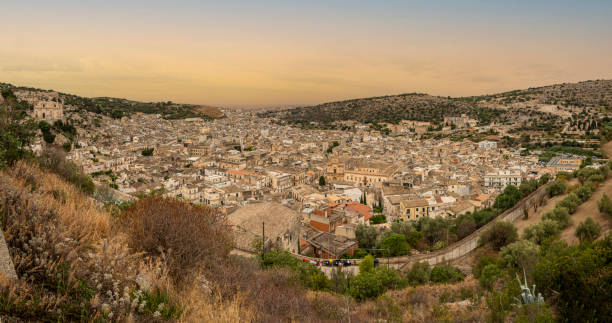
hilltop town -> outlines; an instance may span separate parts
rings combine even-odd
[[[217,208],[228,215],[234,226],[239,248],[249,251],[263,221],[269,224],[268,240],[276,245],[296,253],[323,258],[338,258],[355,253],[359,247],[356,231],[359,225],[373,225],[384,231],[395,221],[417,221],[421,218],[454,218],[489,208],[507,185],[519,186],[523,183],[560,172],[573,172],[588,163],[589,167],[597,167],[607,161],[597,149],[599,144],[597,122],[601,122],[598,107],[580,107],[596,113],[592,124],[578,129],[574,126],[572,112],[562,121],[565,125],[563,136],[546,136],[544,132],[516,131],[524,118],[498,124],[493,121],[486,123],[459,112],[450,111],[440,122],[405,120],[395,123],[368,124],[350,120],[333,129],[306,129],[282,122],[274,116],[256,114],[247,110],[224,109],[214,119],[193,117],[181,119],[165,118],[163,114],[138,112],[123,115],[96,113],[75,104],[84,100],[50,91],[21,89],[14,92],[18,99],[31,105],[30,115],[51,124],[62,124],[53,140],[39,136],[33,144],[34,151],[40,153],[51,143],[65,146],[67,159],[75,163],[99,185],[112,189],[116,203],[155,193]],[[316,242],[323,239],[335,242],[324,245]],[[565,112],[578,107],[561,107]],[[544,114],[558,118],[552,111]],[[557,144],[570,142],[572,147]],[[71,125],[73,131],[62,131]]]
[[[389,122],[344,118],[329,122],[288,120],[288,110],[268,112],[162,102],[141,102],[112,98],[86,98],[59,92],[0,84],[0,189],[0,212],[3,222],[0,244],[0,299],[5,306],[0,313],[0,319],[146,321],[152,319],[196,321],[274,321],[342,321],[341,316],[353,321],[439,321],[451,315],[461,321],[534,321],[533,317],[552,318],[606,318],[610,292],[606,285],[612,225],[612,184],[609,157],[612,152],[612,127],[606,90],[598,101],[563,100],[541,103],[541,93],[556,94],[558,85],[522,94],[452,99],[471,109],[434,108],[429,116]],[[544,293],[527,288],[532,280]],[[472,102],[490,105],[479,110]]]

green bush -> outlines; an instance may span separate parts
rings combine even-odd
[[[573,191],[573,194],[577,194],[576,195],[582,203],[583,203],[589,199],[596,188],[592,181],[588,181],[581,185],[580,187]]]
[[[562,207],[557,207],[552,210],[545,213],[542,217],[543,220],[552,220],[558,223],[561,229],[562,229],[566,228],[569,224],[570,220],[570,216],[569,212],[566,208]]]
[[[362,301],[368,298],[375,297],[383,293],[384,289],[382,283],[373,272],[361,272],[351,280],[350,289],[350,295],[357,300]]]
[[[504,246],[517,240],[518,236],[517,229],[512,223],[503,221],[499,221],[494,224],[480,236],[479,241],[480,246],[486,245],[490,245],[494,250],[500,250]]]
[[[386,223],[386,216],[383,214],[376,214],[371,217],[369,221],[370,221],[370,224],[379,224]]]
[[[577,196],[576,194],[572,193],[565,198],[556,205],[559,207],[563,207],[567,209],[570,214],[571,214],[575,213],[578,207],[581,203],[581,201]]]
[[[598,208],[601,213],[606,215],[608,216],[612,216],[612,201],[607,194],[604,193],[602,197],[598,202]]]
[[[457,282],[463,280],[463,274],[456,268],[450,265],[439,265],[441,266],[436,266],[431,270],[430,277],[430,281],[436,283],[440,283]]]
[[[141,153],[142,156],[152,156],[153,154],[154,148],[146,148],[142,150]]]
[[[408,282],[412,285],[419,285],[424,284],[428,282],[430,278],[430,274],[431,270],[428,262],[415,262],[411,267],[407,274],[407,278]]]
[[[478,280],[481,288],[489,290],[493,287],[493,285],[502,275],[502,273],[498,266],[494,264],[489,264],[484,267]]]
[[[554,323],[555,321],[548,306],[544,303],[537,303],[533,304],[526,304],[518,308],[516,312],[516,323]]]
[[[523,238],[539,245],[541,245],[545,240],[550,239],[555,237],[559,234],[560,230],[560,225],[556,221],[550,220],[543,220],[538,223],[525,228],[523,234]]]
[[[376,277],[381,283],[384,289],[396,289],[405,287],[407,284],[407,280],[402,279],[397,271],[393,269],[389,268],[385,266],[379,266],[374,272]]]
[[[549,197],[553,197],[559,195],[564,194],[567,189],[567,185],[565,180],[560,179],[556,179],[552,184],[548,186],[547,191]]]
[[[497,259],[491,256],[486,256],[486,255],[478,258],[478,260],[474,266],[473,265],[472,272],[473,276],[478,279],[479,278],[483,268],[490,264],[497,264]]]
[[[371,272],[374,270],[374,260],[373,256],[369,255],[368,255],[364,257],[364,258],[360,263],[359,265],[360,273],[364,273]]]
[[[612,235],[592,244],[583,244],[575,246],[569,246],[563,242],[556,242],[547,247],[534,272],[534,282],[543,295],[547,299],[554,297],[558,317],[567,322],[612,322],[612,312],[610,308],[610,301],[612,297],[612,288],[608,288],[612,281]]]
[[[383,240],[381,245],[381,249],[388,249],[391,256],[396,256],[405,255],[410,253],[410,247],[406,240],[406,236],[399,234],[391,234]]]
[[[575,232],[576,237],[578,237],[581,243],[586,242],[591,242],[595,240],[600,236],[601,232],[601,226],[590,217],[578,225]]]

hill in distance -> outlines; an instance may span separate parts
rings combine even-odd
[[[543,105],[553,105],[583,109],[612,108],[612,80],[598,80],[567,84],[560,84],[512,91],[490,95],[454,98],[415,93],[356,99],[326,103],[314,106],[296,108],[260,113],[259,117],[275,117],[295,124],[315,122],[320,123],[331,123],[336,121],[351,120],[367,123],[382,122],[397,123],[403,120],[410,120],[436,122],[441,122],[445,116],[457,116],[464,114],[479,120],[483,124],[487,124],[493,121],[504,122],[513,119],[518,114],[528,114],[532,117],[538,118],[550,113],[541,109]]]
[[[149,114],[159,114],[165,119],[201,118],[207,120],[221,118],[225,116],[223,112],[217,107],[202,105],[185,104],[175,103],[170,101],[164,102],[143,102],[121,98],[105,97],[98,97],[90,98],[59,92],[60,97],[63,101],[65,105],[72,106],[78,110],[80,109],[117,118],[130,115],[137,112]],[[27,87],[20,87],[5,83],[0,83],[0,88],[9,88],[14,91],[19,90],[26,90],[38,92],[51,92],[53,91]]]

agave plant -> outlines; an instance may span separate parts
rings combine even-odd
[[[521,289],[520,298],[515,297],[517,307],[518,306],[525,305],[527,304],[544,303],[544,299],[540,293],[536,294],[536,285],[534,284],[531,289],[528,286],[526,275],[523,268],[524,276],[524,284],[522,283],[517,274],[517,279],[519,283]]]

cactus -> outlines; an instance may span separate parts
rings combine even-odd
[[[517,279],[521,288],[520,299],[515,297],[517,307],[522,305],[539,303],[544,303],[544,299],[540,293],[536,294],[536,284],[532,285],[532,289],[529,289],[524,269],[523,268],[524,276],[524,284],[522,284],[517,274]]]

